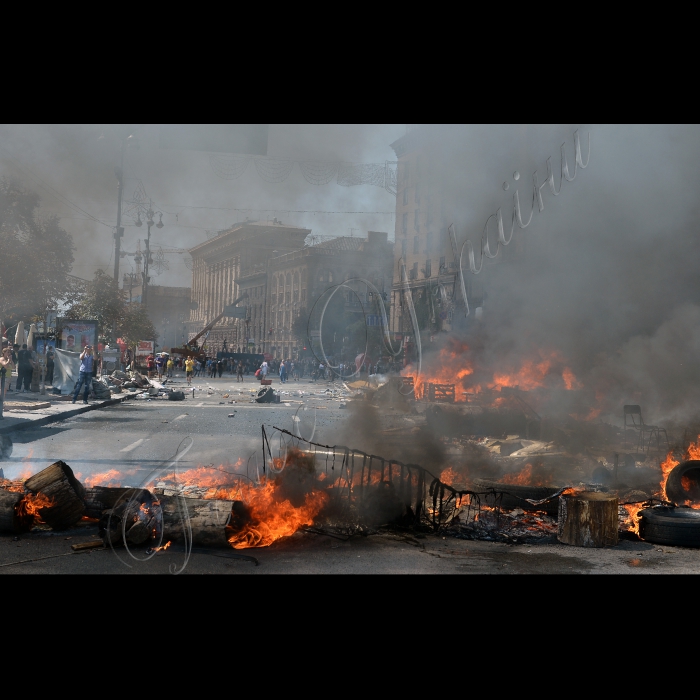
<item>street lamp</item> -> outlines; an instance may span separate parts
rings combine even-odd
[[[162,221],[162,212],[153,212],[152,205],[150,201],[150,206],[146,213],[147,219],[147,238],[145,239],[146,247],[143,276],[142,295],[142,302],[146,307],[147,303],[147,298],[149,278],[148,273],[149,265],[152,261],[150,249],[150,237],[151,227],[154,225],[161,229],[164,225]],[[140,212],[138,212],[136,226],[142,225],[140,218]],[[158,213],[160,218],[157,224],[154,223],[154,215]]]

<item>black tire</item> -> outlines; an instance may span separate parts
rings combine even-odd
[[[178,401],[185,400],[185,395],[183,391],[178,390],[176,391],[171,391],[168,395],[168,400],[174,401]]]
[[[639,534],[642,540],[658,544],[688,547],[700,547],[700,511],[688,508],[658,507],[639,510],[640,521]]]
[[[511,510],[517,508],[527,511],[543,511],[552,516],[558,516],[559,499],[555,498],[537,507],[529,503],[524,499],[541,500],[550,497],[558,491],[560,487],[537,487],[508,484],[493,480],[477,478],[473,482],[473,490],[478,491],[495,490],[503,493],[500,502],[500,507],[504,510]],[[487,505],[492,507],[498,503],[498,496],[481,496]]]
[[[269,403],[274,401],[274,393],[272,387],[266,386],[260,389],[257,394],[255,401],[259,403]]]
[[[670,473],[666,485],[666,493],[668,500],[678,504],[683,504],[687,501],[695,502],[700,500],[700,460],[687,460],[677,465]],[[683,476],[690,484],[690,488],[687,492],[683,487]]]

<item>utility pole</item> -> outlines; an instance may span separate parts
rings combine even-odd
[[[119,294],[119,272],[120,250],[120,242],[124,232],[121,226],[121,214],[122,204],[124,155],[126,147],[126,137],[122,137],[120,147],[120,164],[119,168],[114,168],[118,179],[118,198],[117,221],[116,230],[114,234],[115,241],[114,260],[114,273],[115,295]],[[112,341],[116,343],[116,319],[112,325]]]

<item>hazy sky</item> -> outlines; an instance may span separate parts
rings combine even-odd
[[[221,179],[212,169],[209,153],[186,150],[163,150],[158,147],[158,125],[141,125],[132,129],[139,142],[139,150],[128,149],[125,161],[125,202],[131,199],[140,181],[157,209],[163,213],[163,229],[151,228],[151,247],[190,248],[207,239],[206,231],[220,230],[243,218],[277,218],[286,223],[311,228],[316,235],[366,235],[366,230],[384,230],[393,235],[395,198],[384,189],[371,185],[340,187],[334,179],[326,185],[311,185],[305,180],[296,164],[288,179],[278,183],[267,182],[259,176],[252,161],[242,176],[234,180]],[[1,125],[0,130],[0,175],[17,175],[42,196],[42,212],[61,215],[64,228],[73,234],[78,249],[73,274],[89,279],[98,267],[112,274],[114,265],[112,229],[117,223],[117,180],[113,169],[119,162],[119,146],[113,125]],[[396,158],[389,144],[406,132],[404,125],[270,125],[268,147],[269,157],[315,160],[379,163]],[[155,277],[154,283],[189,287],[192,279],[179,254],[167,254],[170,269]],[[137,228],[127,214],[122,220],[125,230],[122,249],[135,252],[137,240],[146,238],[146,227]],[[386,214],[292,214],[290,210],[390,212]],[[96,223],[69,205],[62,196],[105,224]],[[133,259],[128,257],[120,261],[120,272],[133,270]]]

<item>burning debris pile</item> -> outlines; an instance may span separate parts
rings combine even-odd
[[[370,534],[383,527],[439,532],[466,539],[480,539],[512,543],[562,542],[582,546],[608,546],[616,544],[619,532],[656,542],[667,530],[659,518],[680,520],[687,511],[696,519],[683,518],[684,546],[700,546],[700,459],[700,438],[685,449],[683,462],[668,454],[660,481],[652,494],[637,490],[608,488],[595,482],[562,483],[562,474],[544,461],[529,460],[521,470],[504,473],[484,442],[467,443],[468,460],[443,469],[438,476],[421,465],[385,458],[366,451],[308,441],[275,427],[280,446],[274,456],[263,427],[264,462],[262,475],[254,480],[237,471],[243,460],[233,465],[234,470],[206,466],[159,476],[150,489],[128,486],[129,473],[110,472],[89,476],[83,484],[66,463],[59,461],[23,481],[0,480],[0,531],[18,534],[36,527],[63,530],[85,519],[97,524],[103,544],[110,546],[144,547],[156,552],[176,542],[241,549],[267,546],[302,529],[313,527],[315,531]],[[468,467],[490,464],[492,478],[476,477]]]

